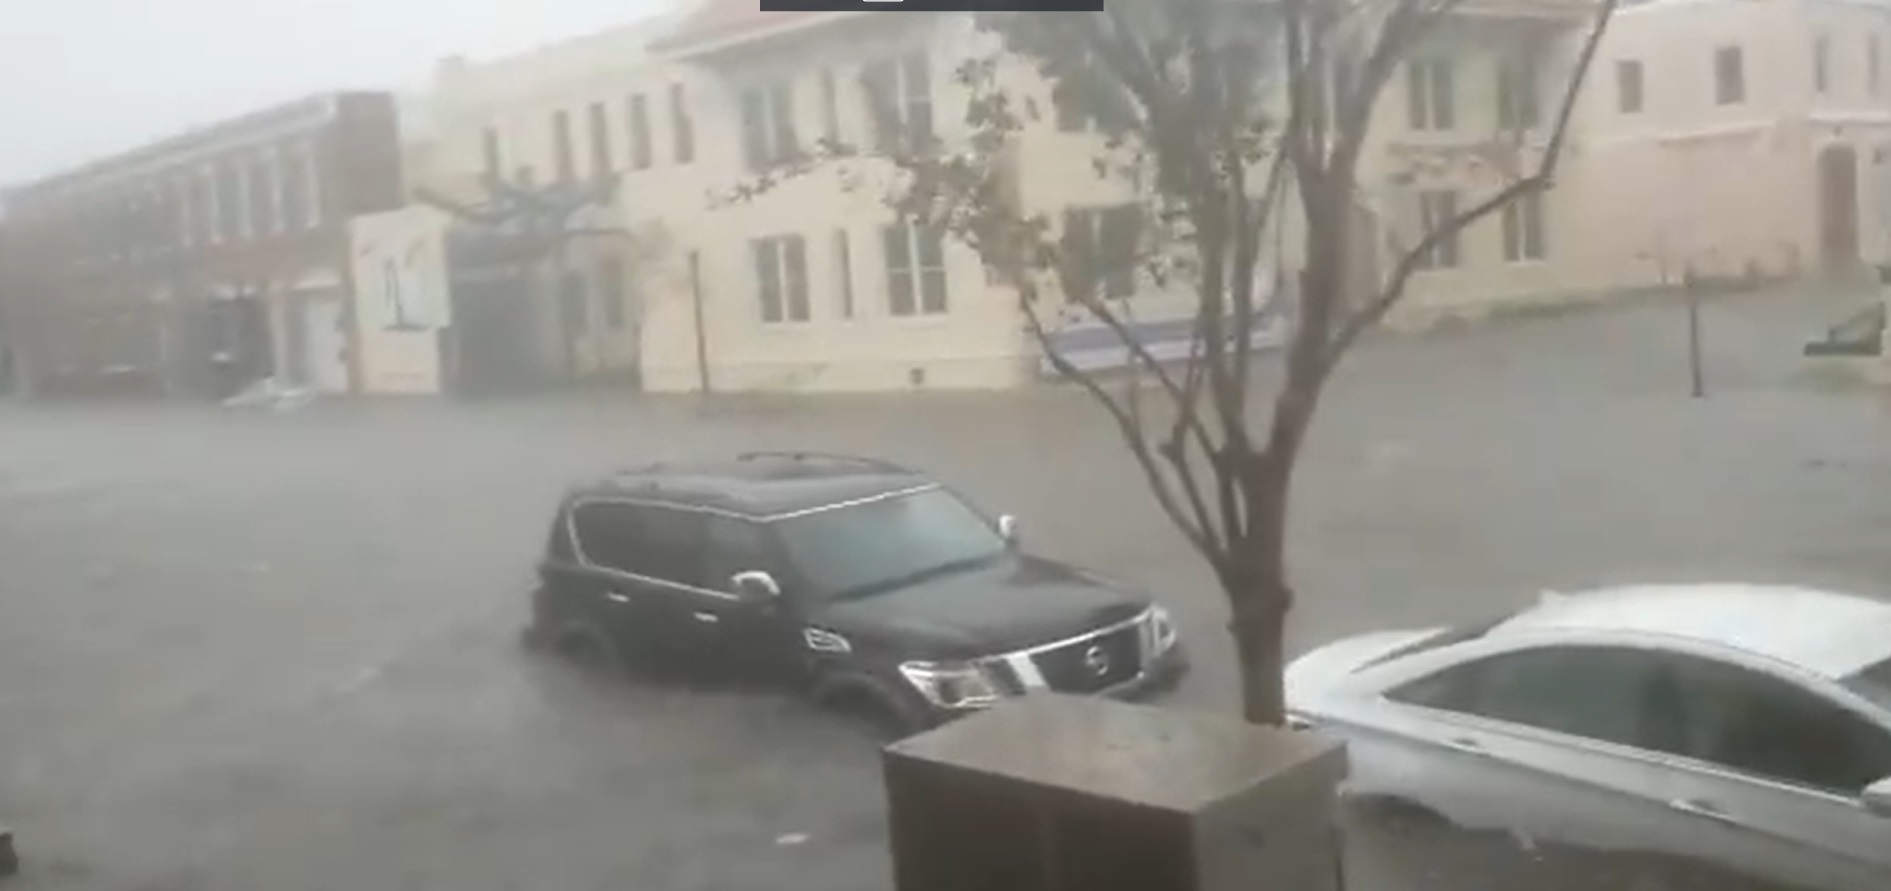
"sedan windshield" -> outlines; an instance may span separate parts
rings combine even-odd
[[[1891,658],[1876,664],[1843,681],[1847,687],[1891,713]]]
[[[994,561],[1006,552],[1006,542],[986,520],[948,490],[930,489],[919,492],[815,512],[779,521],[779,534],[788,555],[816,597],[830,599],[859,596],[885,590],[929,576]]]

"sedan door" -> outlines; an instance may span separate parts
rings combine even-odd
[[[1525,839],[1605,850],[1641,851],[1672,816],[1652,792],[1662,772],[1640,747],[1648,726],[1646,688],[1659,662],[1647,651],[1622,647],[1562,645],[1511,651],[1460,664],[1388,691],[1379,723],[1404,751],[1387,756],[1368,742],[1353,758],[1359,772],[1378,771],[1368,781],[1436,810],[1465,828],[1506,830]]]
[[[1843,703],[1803,685],[1772,674],[1696,656],[1674,656],[1678,698],[1690,732],[1677,753],[1669,783],[1672,806],[1677,810],[1676,833],[1698,855],[1768,879],[1834,891],[1881,891],[1891,887],[1891,820],[1866,811],[1858,799],[1865,786],[1891,775],[1891,732]]]

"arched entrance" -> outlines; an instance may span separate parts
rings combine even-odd
[[[1819,156],[1820,245],[1822,258],[1827,269],[1842,269],[1860,263],[1860,234],[1858,188],[1858,156],[1856,150],[1848,144],[1836,143],[1823,148]]]

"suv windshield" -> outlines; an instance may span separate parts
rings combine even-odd
[[[1844,680],[1844,684],[1850,689],[1891,713],[1891,659],[1886,659]]]
[[[949,491],[934,489],[816,512],[779,521],[779,534],[788,556],[818,599],[836,599],[871,594],[935,574],[978,565],[997,559],[1007,551],[1005,541],[987,521]]]

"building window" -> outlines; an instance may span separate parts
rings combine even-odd
[[[797,235],[755,239],[750,242],[762,320],[767,323],[804,322],[810,319],[804,239]]]
[[[884,227],[882,233],[888,284],[889,312],[896,316],[931,315],[947,312],[947,282],[943,259],[943,233],[936,227],[897,224]]]
[[[605,257],[599,261],[597,273],[602,310],[606,326],[612,330],[620,330],[625,327],[627,316],[625,302],[627,298],[624,265],[619,257]]]
[[[206,166],[201,170],[199,184],[200,206],[204,211],[202,222],[202,242],[209,244],[215,244],[222,241],[224,218],[218,196],[218,185],[214,167]]]
[[[233,214],[233,236],[237,239],[247,239],[253,236],[256,222],[253,218],[254,196],[259,184],[253,182],[250,167],[246,161],[240,158],[229,161],[229,182],[234,187]]]
[[[555,171],[559,182],[570,182],[576,178],[570,117],[568,111],[560,110],[552,115],[552,134]]]
[[[1419,193],[1419,203],[1421,231],[1427,238],[1432,233],[1442,231],[1457,216],[1457,194],[1452,190],[1427,190]],[[1436,243],[1428,250],[1419,255],[1417,269],[1455,268],[1459,263],[1458,233],[1454,231]]]
[[[751,169],[760,169],[790,160],[798,152],[793,117],[791,85],[783,83],[767,87],[752,88],[742,92],[741,105],[745,159]]]
[[[503,176],[504,166],[501,138],[497,128],[488,127],[483,130],[483,160],[486,177],[490,180],[497,181]]]
[[[219,208],[220,236],[223,240],[235,240],[244,238],[246,226],[241,166],[233,159],[228,159],[217,165],[217,184]]]
[[[833,232],[835,274],[838,285],[838,295],[840,302],[840,314],[842,318],[853,318],[855,314],[855,296],[852,269],[851,248],[848,232],[842,228]]]
[[[1526,130],[1540,125],[1538,68],[1534,58],[1526,56],[1511,56],[1498,61],[1497,114],[1499,128],[1509,130]]]
[[[695,140],[694,136],[693,122],[688,109],[685,85],[679,83],[671,84],[669,96],[671,124],[673,140],[673,151],[676,163],[681,164],[693,162]]]
[[[650,168],[653,163],[652,141],[646,96],[640,92],[629,97],[627,112],[629,132],[631,143],[631,161],[633,168],[641,170]]]
[[[276,189],[272,180],[273,166],[265,155],[259,154],[252,158],[248,166],[248,196],[250,208],[249,213],[253,234],[258,237],[270,235],[278,231],[279,223],[275,213]]]
[[[1075,79],[1065,79],[1054,86],[1050,98],[1055,116],[1055,125],[1059,132],[1083,132],[1099,128],[1096,97],[1084,93]],[[1075,61],[1078,65],[1088,67],[1097,64],[1087,49],[1082,49]]]
[[[1882,93],[1882,71],[1881,48],[1878,35],[1869,33],[1866,37],[1867,43],[1867,86],[1869,95],[1876,97]]]
[[[612,172],[613,165],[607,106],[601,102],[594,102],[589,105],[587,113],[590,142],[591,165],[593,178],[604,179]]]
[[[863,69],[862,78],[871,106],[868,110],[874,123],[879,147],[884,150],[928,145],[934,139],[932,90],[929,57],[923,51],[907,53],[895,58],[871,63]]]
[[[1822,94],[1827,92],[1829,88],[1830,54],[1830,38],[1822,34],[1815,38],[1812,49],[1813,63],[1813,84],[1816,92]]]
[[[314,147],[312,146],[302,154],[303,170],[307,182],[304,188],[307,199],[307,227],[312,229],[320,226],[325,221],[328,209],[328,197],[319,157]]]
[[[1455,91],[1454,72],[1451,59],[1414,59],[1407,64],[1408,115],[1411,128],[1415,130],[1445,131],[1455,128]]]
[[[1617,102],[1619,111],[1626,114],[1640,113],[1644,106],[1643,64],[1638,60],[1618,60],[1615,65],[1617,92]]]
[[[302,152],[286,153],[283,175],[279,184],[282,190],[283,216],[287,226],[292,232],[308,227],[308,180],[304,170],[308,160]]]
[[[1504,207],[1501,219],[1505,260],[1509,262],[1538,261],[1545,258],[1544,224],[1541,193],[1530,193],[1521,196]]]
[[[831,145],[838,144],[840,138],[837,84],[832,68],[823,67],[819,75],[819,82],[821,97],[821,108],[824,139]]]
[[[1138,205],[1126,204],[1103,208],[1077,208],[1064,211],[1061,245],[1065,267],[1065,279],[1074,291],[1077,302],[1098,298],[1119,299],[1132,296],[1136,290],[1142,214]]]
[[[186,176],[176,180],[172,185],[173,201],[177,210],[177,236],[176,241],[180,246],[189,247],[197,243],[197,233],[193,210],[194,196],[190,178]]]
[[[1714,59],[1716,103],[1720,105],[1738,104],[1745,101],[1745,85],[1743,52],[1739,46],[1729,46],[1716,48]]]

